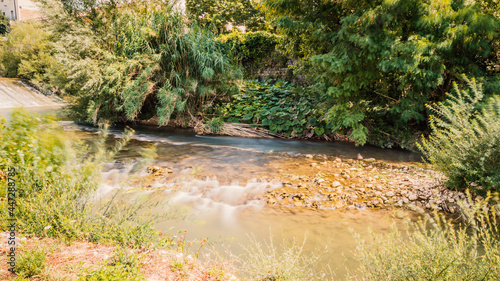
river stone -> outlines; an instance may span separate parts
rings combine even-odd
[[[310,165],[311,167],[315,167],[319,164],[315,163],[311,163]]]
[[[367,158],[369,159],[365,159],[364,161],[369,163],[374,162],[377,160],[374,158]]]
[[[362,211],[367,209],[367,207],[365,205],[361,204],[356,204],[356,206],[355,206],[357,210],[358,210]]]
[[[415,194],[410,194],[408,198],[409,200],[414,201],[418,198],[417,197]]]
[[[341,183],[338,181],[333,181],[331,185],[332,187],[336,187],[341,186]]]
[[[409,203],[409,199],[407,197],[403,197],[403,199],[402,199],[405,204]]]
[[[386,196],[389,197],[393,197],[395,195],[393,191],[390,191],[386,193]]]

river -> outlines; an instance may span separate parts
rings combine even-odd
[[[180,230],[187,230],[188,239],[208,238],[208,245],[201,253],[210,253],[209,249],[242,257],[245,252],[244,248],[256,242],[268,243],[271,238],[279,248],[280,241],[295,239],[300,243],[304,242],[304,253],[322,254],[316,272],[337,279],[344,279],[347,272],[356,273],[357,264],[353,254],[359,239],[370,239],[371,229],[375,233],[388,233],[393,224],[401,225],[406,217],[413,217],[412,213],[399,210],[364,209],[360,210],[326,209],[286,206],[272,206],[259,199],[261,195],[283,185],[282,177],[302,173],[305,159],[316,157],[339,157],[343,159],[355,158],[360,154],[366,158],[375,158],[383,162],[410,164],[419,161],[420,155],[406,151],[383,149],[368,146],[357,147],[350,143],[257,139],[211,136],[198,136],[191,130],[137,126],[133,138],[121,153],[117,155],[117,162],[107,164],[102,174],[102,185],[98,191],[98,196],[106,196],[118,190],[125,191],[127,200],[134,201],[152,200],[158,203],[153,213],[159,214],[178,208],[184,218],[159,221],[157,225],[158,230],[176,236]],[[162,167],[169,172],[147,187],[135,185],[130,179],[149,175],[144,169],[134,170],[135,161],[140,159],[140,150],[152,144],[156,145],[157,159],[149,166]],[[70,121],[60,121],[61,125],[67,130],[75,131],[81,139],[91,140],[96,138],[96,128],[76,124]],[[110,140],[121,138],[122,127],[110,129]],[[47,109],[37,107],[45,114]]]

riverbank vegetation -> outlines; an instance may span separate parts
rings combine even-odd
[[[14,26],[3,44],[5,51],[0,54],[2,75],[22,77],[44,87],[58,92],[73,102],[72,116],[82,122],[97,123],[101,121],[121,122],[153,119],[158,125],[165,125],[172,118],[187,126],[213,120],[214,105],[225,103],[231,107],[235,93],[253,90],[244,79],[274,79],[267,84],[275,83],[277,79],[295,82],[308,93],[314,92],[313,101],[328,129],[310,123],[306,129],[314,134],[294,134],[295,137],[314,137],[332,132],[361,145],[367,143],[379,146],[415,149],[421,135],[429,133],[429,110],[425,105],[443,101],[453,82],[466,85],[460,78],[464,74],[484,84],[484,94],[487,98],[499,91],[499,34],[500,22],[494,1],[365,1],[314,2],[273,0],[259,1],[187,1],[186,18],[179,14],[180,9],[167,1],[157,1],[154,6],[138,0],[127,4],[87,2],[83,6],[74,1],[42,1],[48,19],[44,24],[22,23]],[[37,34],[37,41],[26,45],[26,34]],[[225,28],[229,23],[239,27],[232,30]],[[214,116],[229,122],[224,116]],[[23,45],[24,50],[14,47]],[[287,137],[292,134],[278,134]]]
[[[371,184],[353,189],[343,184],[357,169],[335,159],[330,169],[338,169],[337,179],[323,179],[315,161],[309,164],[316,174],[310,181],[330,192],[334,190],[355,209],[367,208],[357,202],[364,196],[377,199],[376,206],[426,200],[422,207],[436,210],[450,202],[464,223],[458,226],[437,215],[411,224],[407,233],[396,230],[388,236],[376,236],[374,243],[360,245],[357,253],[363,275],[352,277],[370,280],[433,279],[499,279],[498,212],[490,192],[500,192],[500,36],[499,4],[494,1],[426,1],[422,0],[360,1],[354,0],[332,1],[276,0],[248,1],[187,1],[186,14],[169,1],[134,1],[120,2],[43,0],[41,4],[46,16],[45,21],[13,23],[11,27],[0,17],[0,75],[25,79],[39,88],[59,94],[71,103],[69,114],[74,121],[96,125],[147,121],[156,125],[201,126],[208,133],[230,132],[224,126],[230,124],[268,136],[283,138],[341,139],[388,148],[420,149],[428,162],[445,175],[449,189],[486,196],[474,198],[449,197],[434,199],[430,190],[418,191],[401,188],[383,193]],[[106,129],[93,149],[75,141],[52,120],[33,117],[18,111],[9,123],[0,122],[0,197],[7,198],[6,170],[14,167],[18,186],[16,220],[19,230],[24,235],[73,243],[112,245],[113,258],[72,274],[86,280],[108,280],[121,274],[120,279],[142,278],[143,261],[153,257],[136,258],[135,254],[151,250],[159,261],[166,251],[184,249],[184,239],[175,241],[154,229],[158,216],[143,216],[155,203],[122,205],[120,193],[111,198],[94,198],[102,165],[125,145],[131,131],[111,149],[105,147]],[[262,258],[269,254],[258,247],[250,248],[250,258],[266,264],[258,267],[246,264],[249,276],[271,280],[297,280],[309,273],[308,260],[299,258],[302,249],[294,243],[282,252],[294,257],[287,262],[301,262],[301,272],[288,272],[290,264],[268,265],[277,261],[274,245],[270,248],[272,259]],[[19,277],[46,277],[44,256],[56,248],[40,250],[26,249],[19,261]],[[172,260],[169,270],[184,279],[195,262],[184,257]],[[208,278],[230,279],[234,277],[221,266],[199,273]],[[2,231],[8,228],[8,202],[1,200]],[[294,194],[287,203],[310,207],[304,195]],[[377,169],[374,158],[355,165]]]

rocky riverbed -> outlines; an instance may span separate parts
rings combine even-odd
[[[254,176],[253,181],[274,184],[269,184],[264,192],[247,194],[246,201],[259,200],[270,206],[284,208],[304,208],[322,210],[363,210],[371,208],[385,209],[392,208],[416,208],[454,213],[458,211],[457,201],[466,197],[465,193],[448,190],[443,184],[444,176],[423,163],[403,164],[386,163],[372,158],[368,159],[344,159],[319,155],[276,155],[273,161],[264,164],[258,172],[245,174]],[[138,188],[172,188],[172,185],[163,185],[162,183],[171,182],[180,176],[181,168],[170,167],[165,164],[160,163],[147,168],[148,175],[133,179],[130,184]],[[201,178],[213,176],[209,169],[194,176]],[[184,175],[186,169],[196,169],[196,167],[184,167]],[[241,175],[243,181],[251,178]]]

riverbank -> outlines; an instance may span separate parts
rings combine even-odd
[[[202,263],[199,259],[180,251],[164,249],[158,250],[124,249],[111,244],[97,244],[86,241],[76,241],[68,243],[60,239],[29,237],[18,238],[18,247],[16,251],[16,264],[19,275],[36,273],[29,279],[20,279],[22,280],[110,280],[108,279],[98,279],[98,277],[105,278],[107,273],[112,280],[119,280],[117,276],[113,276],[113,266],[122,271],[118,264],[134,267],[137,271],[136,280],[146,280],[150,281],[161,280],[238,280],[231,272],[231,266],[228,261],[212,260]],[[1,261],[0,280],[18,280],[15,275],[8,271],[7,259],[8,249],[7,244],[3,243],[0,246]],[[43,258],[39,258],[38,263],[35,257],[37,252],[43,252]],[[2,239],[6,239],[7,233],[1,233]]]

